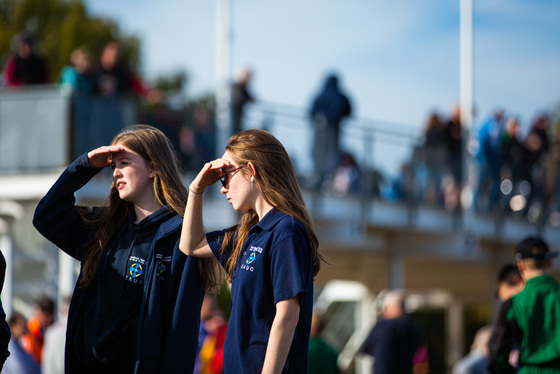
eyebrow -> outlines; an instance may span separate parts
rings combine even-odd
[[[123,161],[131,161],[132,159],[130,157],[126,156],[115,156],[117,157],[113,157],[111,162],[112,164],[116,162]]]

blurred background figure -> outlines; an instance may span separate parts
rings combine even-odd
[[[22,32],[15,37],[13,41],[13,48],[16,52],[7,60],[4,72],[4,86],[8,88],[13,87],[18,87],[24,85],[33,85],[44,84],[48,82],[48,75],[47,64],[44,58],[39,55],[36,50],[36,41],[34,36],[30,33],[26,32]]]
[[[87,48],[83,47],[74,50],[70,57],[71,64],[62,69],[57,82],[64,90],[71,91],[76,91],[88,93],[93,93],[95,86],[95,63],[91,54]]]
[[[475,208],[490,211],[498,205],[500,194],[500,185],[501,181],[500,177],[502,144],[502,137],[504,130],[504,111],[496,108],[481,126],[478,132],[479,148],[477,156],[479,167],[479,179],[474,199]]]
[[[488,343],[492,330],[492,326],[484,326],[478,330],[473,340],[470,351],[467,355],[455,363],[452,374],[487,374],[488,354]]]
[[[204,298],[203,305],[201,309],[201,331],[199,347],[199,352],[196,366],[195,373],[200,374],[221,374],[223,370],[223,351],[225,336],[227,329],[227,322],[222,311],[218,306],[216,299],[213,295],[206,294]]]
[[[27,331],[27,322],[24,316],[18,312],[14,312],[9,318],[8,323],[11,333],[11,338],[9,346],[10,355],[6,361],[1,374],[40,374],[41,370],[40,366],[35,360],[22,346],[22,339]]]
[[[549,120],[547,115],[538,115],[533,121],[525,140],[526,155],[524,167],[527,171],[526,176],[529,188],[526,197],[527,204],[525,213],[533,215],[529,217],[532,222],[537,222],[542,218],[542,214],[544,202],[543,171],[542,162],[544,155],[546,155],[550,148],[550,142],[548,134],[549,126]]]
[[[0,301],[0,373],[5,361],[10,354],[8,348],[11,336],[9,326],[6,320],[6,315],[3,308],[1,300]],[[0,295],[3,288],[5,278],[6,268],[6,261],[4,257],[2,252],[0,250]]]
[[[445,126],[445,139],[447,146],[447,163],[448,173],[451,177],[443,187],[445,204],[446,209],[451,212],[456,212],[461,208],[460,201],[460,195],[464,184],[463,167],[463,132],[461,120],[460,106],[456,104],[451,108],[451,112]]]
[[[308,374],[338,374],[339,370],[337,362],[338,356],[338,352],[320,336],[324,328],[324,321],[322,315],[314,313],[312,319],[309,345]]]
[[[550,223],[558,222],[560,207],[560,199],[558,198],[560,190],[560,132],[558,128],[551,132],[550,146],[549,151],[544,155],[541,162],[542,166],[543,187],[544,193],[544,200],[546,203],[546,207]]]
[[[252,75],[252,71],[247,67],[243,67],[239,73],[237,81],[233,84],[232,89],[231,108],[232,134],[236,133],[243,130],[243,117],[246,104],[256,101],[248,88]]]
[[[427,343],[425,343],[417,349],[414,355],[413,360],[413,374],[430,374],[429,355]]]
[[[517,195],[522,182],[527,179],[526,174],[531,171],[526,170],[523,163],[526,156],[526,149],[523,143],[520,132],[520,124],[517,117],[511,115],[505,122],[505,126],[501,142],[501,160],[502,168],[501,172],[502,176],[501,186],[505,183],[510,183],[512,190],[516,192],[505,196]],[[506,200],[504,209],[510,204]]]
[[[101,53],[99,63],[99,68],[96,75],[96,87],[97,93],[104,97],[115,97],[118,95],[134,93],[143,97],[149,102],[154,103],[163,101],[163,94],[158,90],[152,88],[127,66],[121,61],[121,49],[120,44],[116,41],[111,41],[106,44]]]
[[[360,191],[361,185],[361,171],[357,162],[351,154],[343,151],[340,156],[339,161],[332,180],[332,192],[337,196],[342,197],[347,195],[350,193],[356,193]]]
[[[22,345],[26,352],[34,359],[37,364],[41,365],[42,354],[45,332],[54,321],[54,302],[49,296],[40,296],[35,302],[33,315],[27,320],[27,330],[22,339]]]
[[[497,283],[496,296],[499,301],[503,302],[507,300],[518,293],[523,290],[525,284],[517,267],[515,264],[505,264],[499,269],[497,277]]]
[[[525,286],[525,282],[521,275],[517,265],[511,263],[507,263],[500,268],[497,275],[496,284],[496,290],[495,295],[499,302],[498,311],[500,310],[501,305],[523,290]],[[492,327],[486,343],[485,359],[486,365],[486,369],[485,373],[489,372],[487,368],[488,367],[491,351],[493,349],[495,356],[497,347],[497,340],[500,339],[503,333],[498,325],[500,317],[499,312],[493,317]],[[506,366],[509,373],[513,373],[514,369],[510,366]]]
[[[134,89],[138,89],[140,93],[144,93],[144,88],[140,86],[133,87],[134,78],[132,74],[126,66],[121,62],[120,53],[120,44],[116,41],[111,41],[105,45],[101,53],[99,63],[99,68],[96,75],[96,89],[101,96],[108,97],[114,97],[120,94],[128,93]]]
[[[195,170],[199,169],[209,160],[213,159],[215,155],[214,149],[215,147],[215,125],[213,113],[207,108],[203,106],[199,106],[194,109],[192,116],[192,154],[191,167]]]
[[[372,373],[377,374],[408,373],[413,373],[413,359],[416,352],[424,343],[423,335],[420,329],[414,321],[406,314],[405,309],[406,293],[402,290],[394,290],[387,293],[383,300],[383,319],[376,323],[361,347],[359,352],[367,354],[373,357],[374,361]]]
[[[340,156],[340,146],[339,142],[340,132],[340,124],[343,119],[351,115],[351,105],[349,100],[345,94],[343,94],[339,88],[339,80],[338,76],[334,74],[330,74],[327,78],[323,89],[313,101],[310,112],[314,134],[313,156],[316,187],[320,187],[330,173],[335,170],[338,164]]]
[[[427,174],[427,180],[424,187],[423,196],[424,201],[432,205],[440,205],[443,201],[443,197],[441,185],[444,173],[445,163],[447,159],[446,138],[446,127],[438,113],[435,111],[430,114],[424,130],[424,140],[423,151]]]
[[[42,374],[64,374],[64,349],[61,348],[65,346],[67,321],[71,296],[66,297],[62,298],[58,311],[58,318],[45,332],[41,366]]]

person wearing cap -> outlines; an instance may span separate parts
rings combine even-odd
[[[538,373],[560,373],[560,284],[547,273],[551,267],[551,259],[558,254],[549,250],[548,246],[540,237],[530,236],[518,243],[516,250],[516,259],[520,274],[525,282],[525,288],[502,304],[494,332],[489,345],[490,357],[488,368],[490,373],[513,373],[517,372],[521,374]]]

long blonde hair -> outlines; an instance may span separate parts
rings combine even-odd
[[[314,231],[314,226],[311,216],[307,210],[295,171],[289,156],[282,144],[272,135],[266,131],[257,129],[251,129],[234,134],[228,141],[225,148],[232,156],[233,160],[240,166],[251,162],[254,166],[257,172],[254,183],[265,200],[276,209],[289,215],[301,222],[307,232],[312,253],[313,272],[316,276],[320,269],[322,257],[318,251],[319,242]],[[231,244],[234,237],[233,250],[225,266],[230,280],[237,263],[242,247],[251,227],[258,223],[259,218],[255,210],[249,210],[243,214],[238,224],[227,230],[222,246],[222,251]],[[239,171],[247,175],[251,173],[250,168],[243,168]]]
[[[171,143],[164,133],[149,125],[133,125],[119,133],[112,141],[111,145],[120,144],[137,153],[148,163],[155,172],[155,176],[153,182],[156,199],[163,206],[168,206],[171,211],[183,217],[188,194],[186,188],[180,178],[180,163]],[[125,222],[129,213],[133,208],[132,203],[120,199],[116,185],[112,183],[105,207],[99,217],[91,217],[90,209],[82,207],[78,209],[85,224],[96,229],[93,240],[88,244],[89,250],[84,262],[80,286],[89,287],[94,284],[100,257],[106,245],[116,232]],[[214,259],[198,259],[203,285],[207,290],[211,290],[220,284],[219,266]]]

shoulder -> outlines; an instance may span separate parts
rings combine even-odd
[[[309,244],[309,240],[307,232],[302,223],[298,220],[291,216],[284,213],[280,213],[282,214],[281,218],[277,220],[276,224],[271,228],[271,234],[274,240],[274,242],[278,243],[287,240],[295,242],[300,242],[306,246]]]
[[[278,220],[276,227],[279,230],[284,230],[289,232],[292,231],[300,230],[304,229],[302,224],[300,221],[293,217],[287,214],[281,212],[279,213],[280,217]]]
[[[271,211],[271,215],[263,225],[263,229],[268,229],[278,234],[283,234],[287,236],[296,235],[302,232],[305,232],[305,228],[301,222],[295,218],[283,212],[277,210]]]
[[[180,237],[183,219],[179,214],[173,214],[167,219],[161,223],[157,232],[155,240],[157,240],[163,237],[170,237],[174,238],[178,241]]]

